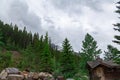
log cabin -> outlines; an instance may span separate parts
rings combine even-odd
[[[90,80],[120,80],[120,65],[117,64],[112,61],[105,61],[100,58],[95,59],[97,60],[92,61],[88,61],[87,63],[87,67],[89,72]]]

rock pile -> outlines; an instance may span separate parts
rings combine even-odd
[[[53,76],[50,74],[46,72],[39,72],[41,73],[34,72],[24,71],[20,71],[16,68],[7,68],[3,70],[0,74],[0,80],[54,80]]]

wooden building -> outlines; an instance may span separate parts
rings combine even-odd
[[[87,67],[89,71],[90,79],[91,80],[120,80],[120,65],[116,64],[111,61],[103,61],[102,59],[98,58],[96,60],[92,61],[88,61],[87,63]]]

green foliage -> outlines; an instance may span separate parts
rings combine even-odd
[[[120,44],[120,35],[116,35],[114,36],[115,40],[113,40],[113,42],[118,44],[119,46]],[[116,23],[115,25],[114,23],[114,30],[120,32],[120,23]],[[117,9],[115,12],[119,14],[120,14],[120,2],[117,3],[118,6],[117,7],[116,5]]]
[[[85,37],[85,40],[81,43],[83,43],[82,48],[83,46],[82,51],[81,55],[82,54],[87,58],[89,59],[87,60],[95,60],[97,56],[100,56],[98,55],[102,52],[101,51],[99,48],[97,51],[98,45],[97,47],[97,43],[91,35],[87,33]]]
[[[77,80],[89,80],[87,74],[88,73],[79,72],[75,74],[74,79]]]
[[[116,57],[117,59],[119,55],[118,55],[120,52],[119,50],[111,45],[108,45],[107,49],[109,50],[107,51],[105,51],[105,55],[104,59],[107,60],[114,60],[112,61],[116,60]]]
[[[69,42],[67,38],[63,41],[63,46],[62,44],[63,47],[61,57],[61,71],[63,75],[67,78],[73,77],[75,73],[75,63],[73,57],[73,52],[72,47]]]
[[[1,41],[2,37],[2,34],[0,32],[0,46],[3,46],[3,42]]]
[[[33,37],[33,42],[32,43],[35,50],[37,50],[39,47],[39,34],[37,33],[35,33]]]
[[[104,56],[105,60],[111,60],[115,62],[116,63],[120,64],[120,51],[116,48],[111,45],[108,45],[108,49],[107,47],[108,51],[105,51],[105,58]]]
[[[53,59],[53,66],[54,64],[53,69],[53,75],[56,79],[58,77],[56,76],[61,76],[62,75],[60,67],[60,63],[55,61],[55,59]]]
[[[32,39],[33,37],[31,33],[29,32],[30,33],[27,32],[25,26],[23,30],[18,29],[18,26],[16,25],[9,24],[11,25],[7,24],[4,24],[1,20],[0,23],[0,28],[1,32],[0,30],[0,36],[2,32],[2,38],[3,36],[2,41],[7,49],[12,49],[17,50],[18,49],[18,48],[23,49],[27,48],[27,46],[32,44]],[[17,47],[17,49],[15,48]]]
[[[115,40],[113,40],[113,42],[118,44],[119,46],[120,44],[120,35],[116,35],[114,36]],[[120,23],[116,23],[115,25],[114,23],[114,30],[120,32]],[[119,5],[115,7],[117,7],[116,13],[120,14],[120,2],[116,3]]]
[[[0,71],[5,68],[10,67],[12,64],[12,56],[10,52],[5,52],[7,53],[0,53]]]
[[[41,52],[39,58],[40,56],[40,61],[41,67],[40,65],[40,70],[46,72],[52,72],[53,70],[52,71],[53,65],[52,58],[50,50],[49,45],[48,33],[47,32],[44,40],[44,48],[42,54]]]
[[[5,45],[4,44],[2,40],[3,36],[2,38],[2,33],[0,29],[0,50],[1,52],[1,48]]]
[[[31,49],[33,48],[31,47],[29,47],[29,48],[23,51],[22,52],[22,56],[20,61],[18,65],[16,66],[19,68],[23,70],[27,68],[33,71],[34,70],[36,70],[37,72],[36,66],[37,66],[39,65],[35,64],[35,55]]]
[[[112,53],[112,55],[114,54],[114,55],[116,55],[116,56],[113,56],[117,58],[113,58],[114,61],[115,61],[115,62],[120,64],[120,53],[117,52],[113,52],[113,51],[117,51],[116,48],[112,47],[113,48],[111,53]],[[117,43],[118,45],[120,45],[120,35],[116,35],[114,37],[115,40],[113,40],[114,43]],[[116,24],[114,24],[114,30],[120,32],[120,23],[116,23]],[[117,2],[117,5],[116,8],[118,9],[115,11],[117,14],[120,14],[120,1],[119,2]],[[113,49],[115,49],[113,50]],[[117,55],[116,55],[117,54]],[[114,59],[115,59],[115,60]]]
[[[81,43],[83,43],[82,48],[82,52],[80,54],[81,59],[80,60],[80,68],[83,73],[85,72],[86,73],[87,72],[86,69],[87,71],[86,66],[87,61],[91,61],[96,59],[97,55],[98,57],[101,52],[101,50],[100,49],[96,49],[98,48],[97,43],[91,35],[87,33],[83,42]]]

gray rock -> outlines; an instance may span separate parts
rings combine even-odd
[[[0,74],[0,78],[1,80],[5,80],[6,79],[8,74],[7,73],[4,69]]]
[[[33,79],[37,80],[39,78],[39,74],[38,73],[34,73],[33,75]]]
[[[9,79],[7,80],[23,80],[24,78],[24,76],[23,75],[13,74],[9,74],[7,78]]]
[[[8,74],[19,74],[21,72],[16,68],[7,68],[5,69]]]

